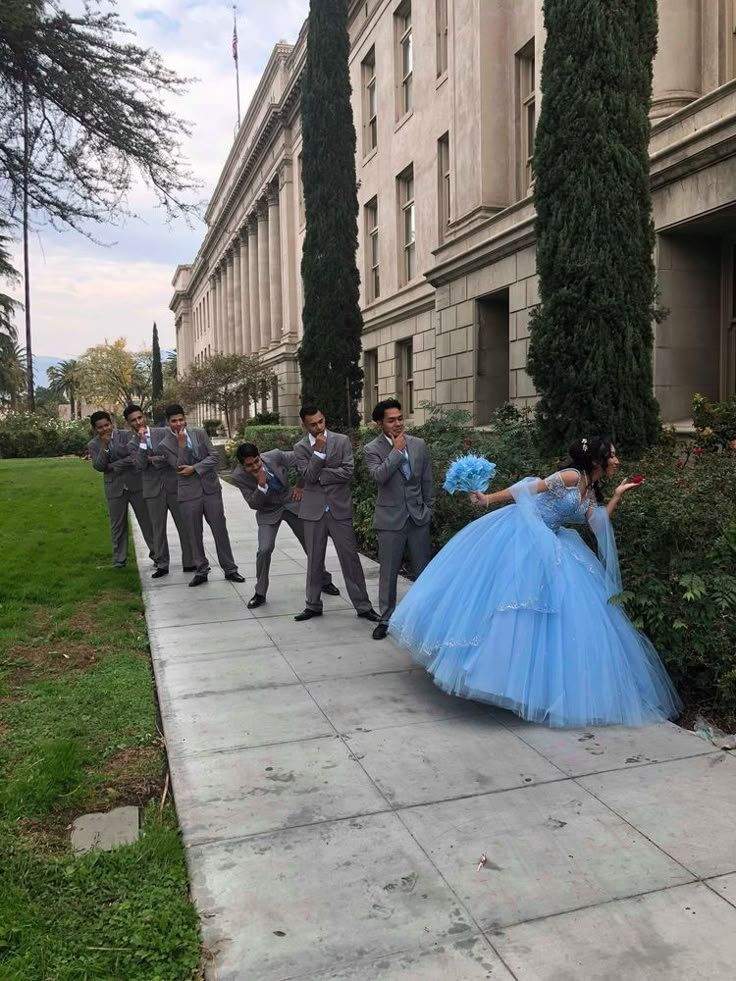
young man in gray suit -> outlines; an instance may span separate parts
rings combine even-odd
[[[328,535],[333,540],[344,577],[349,597],[360,618],[378,622],[380,618],[372,606],[367,592],[352,522],[352,502],[351,483],[354,464],[351,443],[347,436],[328,431],[323,413],[314,405],[304,405],[299,412],[306,435],[294,448],[297,468],[304,483],[304,490],[298,516],[303,520],[308,561],[305,610],[294,619],[301,622],[323,614],[321,596]]]
[[[88,454],[94,469],[104,474],[104,489],[110,522],[113,551],[113,563],[116,568],[124,568],[127,563],[128,541],[128,504],[133,508],[148,547],[151,559],[155,561],[155,549],[150,519],[142,495],[141,475],[136,471],[129,449],[129,433],[114,428],[110,414],[104,411],[96,411],[90,417],[90,424],[95,435],[88,445]]]
[[[188,586],[195,587],[207,582],[210,569],[203,543],[203,518],[207,521],[213,534],[219,563],[227,580],[242,583],[246,580],[240,575],[232,553],[225,517],[220,480],[217,474],[217,454],[205,429],[188,428],[184,411],[180,405],[172,404],[165,411],[170,430],[161,441],[160,452],[177,473],[177,498],[191,543],[196,573]]]
[[[123,413],[129,428],[133,434],[130,439],[130,453],[136,468],[142,475],[142,492],[152,525],[157,569],[151,578],[157,579],[168,575],[170,559],[167,530],[168,514],[172,515],[181,542],[183,572],[195,572],[190,539],[177,500],[177,473],[161,454],[160,445],[168,430],[164,428],[151,428],[145,415],[139,405],[132,404],[127,406]]]
[[[258,549],[256,559],[256,582],[255,593],[246,606],[251,609],[256,608],[265,603],[268,588],[271,559],[280,526],[283,520],[291,529],[306,553],[303,521],[298,516],[298,504],[302,501],[303,491],[301,477],[294,488],[289,484],[289,469],[295,467],[295,452],[275,449],[260,454],[255,444],[244,443],[235,451],[239,462],[233,470],[231,480],[240,490],[246,502],[255,511],[258,530]],[[333,585],[330,573],[325,570],[323,575],[322,592],[335,596],[339,595],[339,589]]]
[[[430,561],[430,522],[435,502],[431,460],[424,440],[406,434],[401,405],[395,398],[378,402],[372,414],[373,420],[381,431],[379,436],[364,447],[364,458],[371,479],[376,482],[378,491],[374,514],[373,526],[377,531],[380,569],[379,588],[380,622],[373,631],[373,639],[380,640],[386,637],[390,617],[396,606],[398,574],[405,550],[408,546],[413,571],[417,577]]]

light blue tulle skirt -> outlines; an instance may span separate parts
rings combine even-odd
[[[528,720],[556,727],[577,727],[614,724],[640,726],[676,717],[682,705],[653,646],[632,624],[620,606],[608,602],[612,591],[603,565],[575,531],[563,528],[555,533],[540,520],[529,519],[529,510],[511,505],[481,517],[462,529],[429,564],[392,615],[388,633],[430,672],[436,684],[447,693],[500,706]]]

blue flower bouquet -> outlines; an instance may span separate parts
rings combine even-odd
[[[464,492],[476,491],[482,493],[486,491],[496,472],[496,465],[484,457],[470,454],[457,458],[450,463],[445,478],[443,487],[448,493],[453,494],[457,491]]]

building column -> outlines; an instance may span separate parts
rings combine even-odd
[[[655,119],[667,116],[700,96],[702,88],[702,7],[701,0],[669,0],[658,4],[659,12],[658,51],[654,61],[651,118]]]
[[[233,305],[233,338],[232,351],[239,354],[243,353],[242,336],[242,294],[241,271],[241,252],[239,235],[236,235],[232,245]]]
[[[226,282],[227,282],[226,295],[226,322],[227,326],[226,335],[226,353],[231,354],[234,350],[234,332],[235,328],[234,315],[234,280],[233,253],[229,247],[225,256]]]
[[[268,217],[268,206],[266,201],[262,199],[258,202],[257,212],[258,228],[258,275],[259,297],[260,339],[259,349],[263,350],[269,348],[271,337],[271,308],[269,268],[269,240]]]
[[[269,186],[267,193],[268,217],[269,273],[270,315],[271,324],[270,335],[270,346],[275,347],[281,343],[283,328],[282,299],[282,272],[279,187],[278,179]]]
[[[298,327],[300,319],[297,288],[299,272],[299,266],[296,255],[295,214],[293,172],[293,166],[291,160],[285,160],[279,171],[279,196],[280,202],[279,213],[280,223],[282,298],[282,337],[284,341],[296,341],[298,336]]]
[[[249,296],[250,322],[250,353],[258,353],[260,346],[260,310],[258,264],[258,219],[254,212],[248,216],[247,224],[248,244]]]
[[[226,315],[226,266],[224,262],[219,266],[220,277],[218,283],[218,348],[217,353],[224,353],[226,349],[227,326]]]
[[[219,350],[219,340],[220,326],[219,317],[220,313],[219,308],[220,286],[220,269],[216,267],[211,278],[212,294],[211,306],[212,324],[212,338],[211,342],[213,350]]]
[[[250,332],[250,308],[249,285],[249,257],[247,228],[243,226],[239,231],[240,247],[240,270],[241,292],[241,351],[247,354],[251,353]]]

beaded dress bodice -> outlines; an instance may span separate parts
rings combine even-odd
[[[542,519],[549,528],[556,533],[563,524],[580,524],[585,521],[586,513],[596,503],[592,490],[588,490],[581,498],[578,485],[567,487],[559,472],[547,477],[544,481],[548,489],[547,493],[537,494],[535,504]]]

